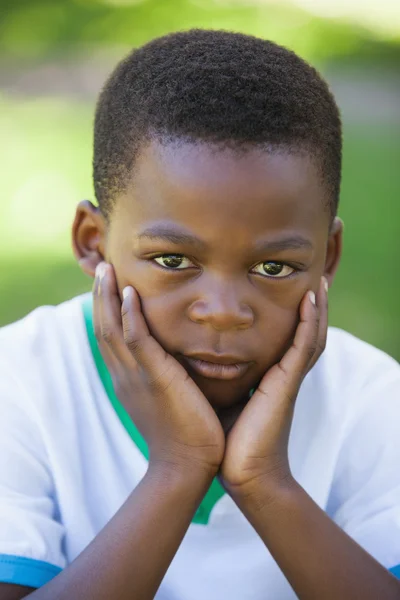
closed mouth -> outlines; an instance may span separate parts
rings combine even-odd
[[[249,362],[240,361],[234,362],[234,357],[206,355],[202,354],[200,355],[184,356],[185,361],[189,366],[193,370],[204,377],[212,379],[229,380],[237,379],[243,376],[248,369],[251,363]],[[204,356],[207,356],[209,360],[205,360]]]

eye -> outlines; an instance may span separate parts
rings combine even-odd
[[[189,259],[182,255],[178,254],[165,254],[160,256],[152,258],[155,262],[164,268],[171,270],[181,270],[193,266],[193,263]]]
[[[274,278],[284,278],[292,274],[295,270],[295,269],[283,263],[272,261],[263,262],[256,265],[252,271],[256,273],[267,277]]]

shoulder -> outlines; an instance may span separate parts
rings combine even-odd
[[[330,328],[326,352],[321,359],[321,378],[329,383],[329,416],[335,413],[336,419],[328,419],[338,433],[331,457],[330,474],[330,487],[325,506],[327,512],[334,521],[380,562],[388,568],[398,564],[400,559],[399,515],[400,499],[400,477],[399,473],[400,447],[399,425],[400,421],[400,367],[396,360],[380,350],[348,333],[339,329]],[[327,444],[325,438],[322,455],[326,459]]]
[[[338,328],[329,327],[326,348],[316,366],[316,370],[325,380],[327,385],[337,389],[361,389],[375,381],[400,381],[400,365],[396,360],[383,351],[347,332]]]
[[[20,368],[24,361],[50,354],[53,348],[63,342],[68,342],[71,336],[75,336],[83,330],[83,324],[82,303],[87,294],[72,298],[56,306],[50,305],[40,306],[19,320],[0,328],[0,358],[9,363],[13,363]]]
[[[55,390],[62,385],[67,375],[74,371],[83,359],[85,344],[87,344],[82,308],[83,296],[75,297],[56,306],[44,306],[38,307],[20,320],[0,328],[0,369],[2,381],[0,401],[3,407],[8,393],[12,394],[13,402],[18,402],[14,388],[18,388],[26,398],[30,398],[33,405],[39,405],[50,395],[56,396]]]
[[[58,305],[46,305],[38,307],[20,319],[10,324],[0,327],[0,356],[4,357],[8,355],[10,359],[15,358],[15,353],[20,357],[25,348],[26,353],[35,354],[41,348],[46,348],[46,344],[50,343],[51,340],[62,332],[70,330],[71,326],[76,330],[77,320],[80,312],[83,299],[86,295],[82,295],[73,298]]]
[[[400,421],[400,366],[396,360],[381,350],[347,332],[330,326],[325,351],[305,379],[302,388],[303,405],[307,410],[307,415],[316,402],[326,421],[339,431],[353,420],[359,420],[364,415],[376,415],[380,410],[379,419],[395,417]],[[386,410],[382,412],[383,405]]]

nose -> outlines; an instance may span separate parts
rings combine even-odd
[[[213,284],[207,287],[207,291],[203,292],[190,306],[188,310],[188,316],[195,323],[211,325],[215,330],[224,331],[235,329],[247,329],[254,323],[254,313],[248,304],[244,302],[240,295],[239,287],[233,283],[214,282]]]

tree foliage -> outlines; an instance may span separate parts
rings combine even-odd
[[[2,56],[26,59],[42,59],[48,56],[63,55],[103,46],[131,47],[139,45],[154,37],[174,30],[195,27],[205,27],[238,30],[272,39],[292,48],[306,58],[317,62],[332,58],[354,56],[377,60],[399,58],[400,44],[394,40],[388,41],[377,39],[367,30],[342,22],[323,19],[286,5],[237,2],[230,4],[209,0],[12,0],[0,0],[0,52]]]

